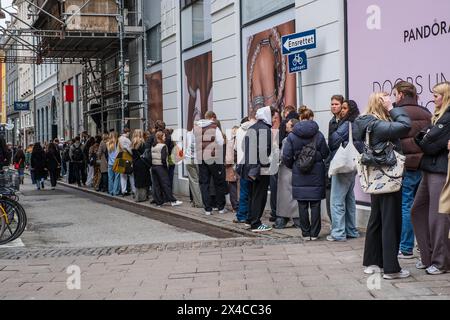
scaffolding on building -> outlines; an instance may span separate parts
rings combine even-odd
[[[131,111],[146,108],[145,77],[137,83],[127,83],[127,68],[129,64],[126,49],[133,41],[141,41],[145,58],[146,40],[142,12],[138,7],[143,3],[139,0],[23,0],[28,6],[27,16],[32,22],[27,22],[17,14],[0,7],[1,11],[22,22],[27,28],[0,27],[0,32],[4,34],[6,41],[0,45],[0,62],[27,64],[83,64],[82,84],[80,88],[83,104],[84,118],[91,116],[96,119],[97,128],[106,131],[104,117],[109,113],[114,111],[120,114],[121,130],[126,126],[126,115]],[[139,101],[131,101],[129,91],[133,86],[142,90]],[[143,121],[145,126],[147,112],[143,112]],[[34,40],[30,42],[25,40],[30,38]]]

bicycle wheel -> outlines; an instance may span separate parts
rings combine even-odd
[[[10,199],[9,198],[10,203],[14,206],[17,211],[14,211],[15,216],[14,218],[19,222],[19,226],[17,231],[10,241],[12,241],[20,237],[25,230],[27,223],[27,218],[26,213],[23,207],[17,201]]]
[[[0,238],[0,245],[5,244],[14,240],[18,238],[22,234],[25,229],[27,221],[25,212],[20,204],[10,199],[2,198],[0,201],[0,211],[2,216],[4,216],[6,221],[4,230]]]
[[[4,232],[6,228],[6,216],[2,213],[4,212],[0,212],[0,239],[1,239]]]

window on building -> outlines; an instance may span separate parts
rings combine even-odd
[[[212,30],[211,25],[211,0],[204,0],[190,1],[186,0],[181,2],[181,6],[183,9],[181,15],[182,39],[182,46],[183,50],[187,49],[198,44],[211,39]]]
[[[295,0],[276,0],[278,1],[270,0],[241,0],[241,5],[242,11],[241,15],[242,19],[242,24],[244,25],[263,17],[269,14],[287,7],[295,5]]]
[[[161,24],[159,24],[147,31],[147,59],[152,61],[157,62],[161,61],[162,57],[161,52]]]

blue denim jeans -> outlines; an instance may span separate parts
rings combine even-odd
[[[414,243],[415,236],[411,220],[411,209],[414,202],[415,196],[422,178],[422,174],[421,171],[412,171],[408,170],[404,175],[402,193],[402,231],[401,236],[400,251],[411,254],[413,253]]]
[[[249,203],[248,204],[249,198],[250,184],[251,182],[242,178],[240,180],[240,191],[239,206],[239,210],[238,210],[236,215],[236,219],[240,221],[245,221],[248,219]]]
[[[355,238],[359,237],[359,233],[356,227],[356,201],[354,193],[355,181],[356,173],[346,173],[344,174],[338,174],[332,177],[331,192],[330,200],[331,204],[332,227],[331,236],[337,240],[344,240],[348,237]]]
[[[114,173],[112,169],[112,166],[108,166],[108,190],[110,195],[115,196],[119,195],[120,193],[121,184],[120,179],[120,174]]]

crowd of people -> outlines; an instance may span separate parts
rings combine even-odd
[[[397,83],[393,91],[395,102],[391,101],[390,93],[373,93],[363,115],[355,101],[336,95],[331,98],[330,108],[333,115],[329,123],[328,136],[324,136],[314,118],[314,112],[306,106],[299,107],[288,106],[281,112],[271,107],[259,108],[254,116],[245,118],[226,135],[215,112],[208,111],[201,120],[195,122],[192,130],[186,134],[183,147],[184,172],[188,177],[191,205],[203,209],[205,216],[227,213],[225,195],[229,195],[230,209],[235,215],[234,224],[244,224],[254,233],[286,228],[291,220],[305,241],[317,241],[321,232],[321,202],[325,200],[327,213],[331,221],[331,231],[326,240],[334,243],[360,237],[356,224],[355,182],[358,176],[356,171],[329,175],[330,164],[340,148],[345,148],[350,142],[362,154],[367,148],[384,151],[391,148],[407,157],[401,191],[371,195],[371,211],[366,234],[363,264],[367,274],[383,272],[386,279],[406,278],[411,274],[400,267],[399,259],[413,259],[416,237],[421,256],[416,266],[431,275],[438,275],[450,270],[450,242],[449,238],[450,216],[439,212],[440,191],[444,188],[448,173],[448,158],[450,147],[450,82],[441,83],[434,87],[435,109],[434,113],[419,105],[417,91],[414,85],[404,81]],[[86,133],[68,142],[54,141],[43,146],[38,143],[16,152],[13,161],[21,173],[28,166],[37,190],[44,188],[44,180],[49,177],[54,189],[59,178],[64,177],[68,183],[91,187],[114,196],[132,194],[136,202],[151,200],[155,206],[169,205],[178,206],[182,204],[174,195],[173,187],[177,144],[172,139],[173,130],[167,129],[164,121],[158,121],[150,131],[124,129],[120,136],[114,131],[92,138]],[[272,227],[261,221],[267,202],[270,202]]]
[[[398,259],[412,259],[416,235],[420,257],[415,267],[426,270],[427,274],[436,275],[450,271],[450,242],[449,238],[450,216],[439,212],[439,199],[448,175],[448,158],[450,147],[450,84],[446,82],[434,86],[435,114],[418,104],[417,88],[409,82],[398,82],[393,91],[395,102],[391,100],[391,93],[375,93],[371,95],[365,112],[361,115],[357,103],[340,95],[331,97],[331,111],[333,115],[328,127],[328,140],[321,132],[319,126],[314,120],[314,112],[305,105],[299,109],[289,105],[281,112],[270,107],[260,108],[254,118],[244,118],[228,138],[222,133],[220,123],[213,112],[208,112],[203,120],[198,121],[187,140],[188,174],[192,200],[196,206],[203,207],[206,215],[211,215],[214,208],[223,214],[225,194],[229,193],[232,207],[236,212],[235,223],[245,224],[253,233],[285,228],[291,219],[295,227],[300,228],[303,240],[316,241],[321,231],[321,201],[326,199],[327,211],[331,221],[331,233],[325,238],[332,243],[360,237],[356,224],[355,182],[358,177],[357,170],[329,175],[329,167],[340,147],[346,148],[350,141],[360,154],[372,149],[388,163],[389,150],[406,156],[401,190],[394,192],[371,193],[371,211],[366,234],[364,256],[365,273],[383,272],[385,279],[407,278],[411,273],[401,268]],[[271,226],[261,222],[270,190]],[[235,196],[238,188],[240,197]]]

